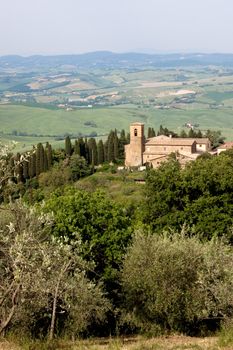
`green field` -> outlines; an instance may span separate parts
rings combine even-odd
[[[233,140],[233,71],[226,67],[199,67],[159,69],[145,66],[138,69],[107,69],[98,67],[87,70],[65,73],[60,71],[52,74],[49,70],[39,74],[29,74],[23,75],[16,71],[0,75],[0,129],[2,141],[6,139],[14,139],[18,141],[20,148],[26,148],[35,143],[48,141],[57,144],[54,137],[69,134],[87,136],[93,134],[101,137],[107,134],[112,129],[124,129],[128,132],[130,123],[137,121],[144,122],[146,127],[154,127],[157,131],[161,124],[179,133],[187,122],[198,124],[202,131],[209,129],[220,130],[227,140]],[[21,134],[25,136],[14,136]]]

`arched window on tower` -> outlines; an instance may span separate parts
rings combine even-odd
[[[137,129],[134,129],[134,136],[137,136],[138,132],[137,133]]]

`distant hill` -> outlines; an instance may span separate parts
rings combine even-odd
[[[157,54],[135,53],[116,53],[105,51],[100,51],[94,52],[76,55],[65,55],[47,56],[37,55],[25,57],[14,55],[4,56],[0,57],[0,69],[15,68],[39,69],[43,67],[50,68],[57,68],[63,66],[73,66],[79,68],[94,68],[98,67],[103,68],[139,68],[145,65],[155,67],[165,67],[163,68],[173,67],[202,66],[214,65],[219,66],[233,66],[233,54],[203,54],[199,53],[187,54]]]

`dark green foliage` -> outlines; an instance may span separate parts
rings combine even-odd
[[[93,166],[97,165],[98,161],[97,156],[98,158],[97,153],[97,147],[96,142],[94,138],[90,138],[88,141],[88,145],[89,159],[89,164],[91,164]]]
[[[79,140],[75,140],[74,151],[75,154],[81,155],[80,145]]]
[[[132,315],[132,320],[136,321],[136,325],[145,330],[153,330],[156,326],[162,330],[177,331],[193,334],[201,331],[202,320],[208,320],[213,324],[219,322],[219,319],[232,315],[233,304],[232,299],[233,286],[232,282],[233,274],[233,253],[232,248],[220,240],[213,240],[203,244],[196,238],[189,238],[183,234],[176,234],[150,235],[141,233],[136,235],[124,262],[123,275],[123,283],[126,300],[127,311]]]
[[[162,165],[158,170],[148,170],[146,182],[146,198],[144,210],[144,222],[150,225],[153,229],[158,230],[171,227],[179,229],[184,223],[189,226],[192,231],[208,239],[215,235],[219,236],[226,235],[232,236],[230,228],[233,224],[233,165],[232,158],[225,153],[218,157],[201,157],[194,162],[192,162],[182,171],[179,165],[176,161],[172,160],[168,163]]]
[[[46,204],[44,209],[48,212],[54,212],[55,223],[52,231],[55,236],[74,243],[81,238],[83,250],[83,256],[86,260],[95,262],[94,274],[94,278],[103,278],[108,288],[112,288],[111,286],[116,284],[118,271],[122,263],[122,258],[126,248],[131,238],[131,221],[124,211],[122,207],[114,203],[105,197],[103,193],[99,192],[90,193],[83,191],[76,191],[73,189],[68,189],[64,195],[55,194]]]
[[[65,139],[65,152],[67,156],[71,156],[72,152],[72,146],[71,141],[69,136],[68,135]]]
[[[36,151],[36,176],[40,176],[38,175],[43,171],[44,161],[44,157],[43,146],[40,142],[37,146]]]
[[[70,158],[68,166],[70,170],[71,174],[71,179],[72,181],[76,181],[83,177],[91,174],[90,168],[87,163],[87,162],[84,157],[80,157],[79,155],[73,154]]]
[[[118,154],[119,159],[124,159],[125,157],[125,152],[124,147],[128,142],[128,141],[125,134],[125,130],[121,130],[119,141],[119,145]]]
[[[23,163],[23,176],[24,180],[28,179],[29,177],[29,162],[28,160],[24,160]]]
[[[37,153],[33,152],[29,159],[29,174],[30,178],[33,178],[36,174],[36,154]]]
[[[108,137],[107,144],[107,161],[109,162],[113,162],[115,160],[114,145],[115,133],[112,131],[111,131]]]
[[[119,157],[119,142],[117,134],[117,132],[115,129],[113,142],[114,146],[114,160],[116,161]]]
[[[207,130],[206,135],[205,133],[205,137],[209,138],[210,141],[213,148],[215,148],[224,143],[225,137],[221,135],[221,131]]]
[[[103,141],[101,140],[99,140],[97,147],[97,154],[98,164],[103,164],[105,159],[104,158],[104,148]]]
[[[148,138],[151,138],[156,136],[154,128],[149,127],[148,130]],[[161,128],[160,131],[162,131]]]
[[[47,142],[46,144],[46,148],[47,162],[48,169],[50,169],[52,165],[53,161],[52,156],[52,149],[51,145]]]
[[[21,163],[19,163],[16,168],[16,173],[17,181],[18,183],[22,183],[24,181],[23,172],[23,164]],[[17,153],[16,158],[16,162],[19,162],[20,161],[20,157],[21,157],[20,153]]]
[[[188,133],[188,137],[191,138],[195,138],[196,136],[196,135],[193,129],[191,128]]]
[[[177,137],[177,134],[174,132],[165,127],[164,128],[161,124],[159,130],[157,133],[158,137],[160,135],[170,136],[171,135],[173,137]]]
[[[181,130],[180,135],[181,138],[187,138],[188,136],[185,130]]]

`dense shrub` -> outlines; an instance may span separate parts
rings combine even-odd
[[[231,315],[233,310],[233,249],[220,240],[213,240],[203,244],[196,238],[188,238],[183,234],[165,235],[153,235],[137,234],[134,239],[133,245],[128,251],[124,263],[122,275],[122,281],[126,298],[127,309],[136,323],[143,329],[149,329],[155,325],[164,330],[176,330],[184,332],[190,332],[201,325],[202,321],[207,319],[218,320]]]

